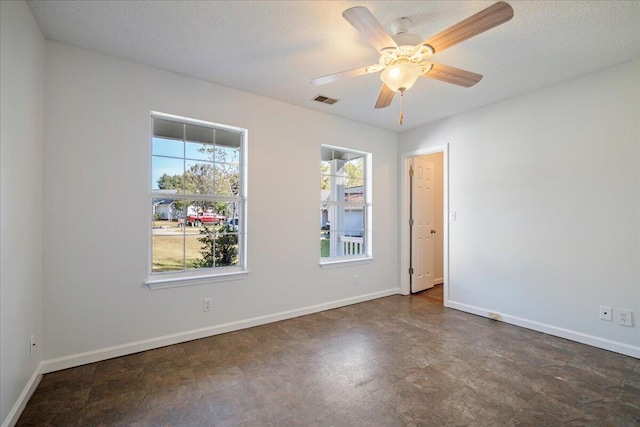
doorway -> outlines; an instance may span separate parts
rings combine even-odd
[[[402,154],[401,159],[402,186],[401,199],[401,293],[405,295],[423,291],[423,294],[433,293],[436,298],[441,298],[446,307],[448,298],[448,145]]]

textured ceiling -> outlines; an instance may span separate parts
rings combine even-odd
[[[484,79],[469,89],[422,77],[404,96],[405,125],[398,125],[399,97],[386,109],[373,110],[381,83],[377,73],[314,87],[307,84],[310,78],[377,63],[377,52],[340,16],[344,9],[357,5],[367,6],[386,29],[395,18],[407,16],[414,22],[410,31],[426,38],[491,5],[492,1],[131,1],[26,1],[46,38],[161,68],[271,98],[395,131],[402,131],[592,71],[640,57],[640,1],[510,1],[515,13],[512,20],[434,56],[433,61],[483,74]],[[332,106],[311,101],[318,93],[341,100]]]

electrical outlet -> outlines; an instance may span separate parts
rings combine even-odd
[[[30,340],[30,356],[32,355],[36,345],[35,339],[35,335],[31,335]]]
[[[205,298],[203,301],[203,311],[211,311],[212,305],[212,299],[210,298]]]
[[[620,324],[620,325],[632,327],[633,325],[632,314],[633,313],[629,310],[616,309],[616,323]]]
[[[611,307],[605,306],[600,306],[599,314],[599,318],[602,320],[608,321],[612,321],[612,311]]]
[[[359,285],[359,275],[354,275],[354,285]]]

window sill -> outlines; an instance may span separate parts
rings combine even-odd
[[[211,283],[230,281],[243,280],[250,273],[246,271],[237,271],[212,275],[187,276],[175,277],[164,277],[160,278],[156,276],[150,277],[145,283],[151,290],[155,290],[187,286],[199,285]]]
[[[367,264],[372,262],[374,258],[372,257],[366,257],[364,258],[338,259],[323,261],[321,260],[319,263],[320,267],[324,269],[346,267],[354,265]]]

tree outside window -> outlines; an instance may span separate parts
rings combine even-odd
[[[238,268],[243,269],[244,260],[243,236],[244,201],[242,168],[245,137],[243,130],[156,113],[152,115],[152,157],[151,180],[152,232],[151,273],[185,272],[205,269],[215,274],[219,269]]]

